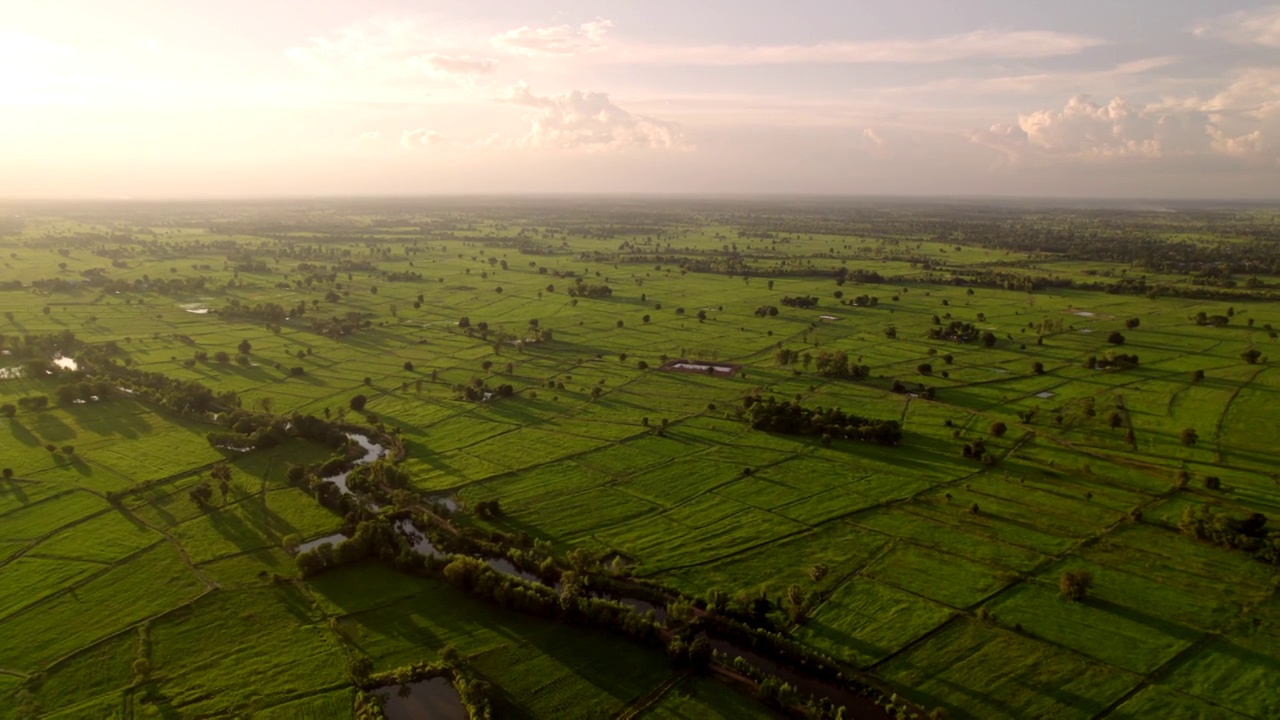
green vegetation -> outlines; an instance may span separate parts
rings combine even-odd
[[[501,201],[5,206],[0,262],[0,717],[338,717],[377,713],[378,688],[445,676],[495,717],[768,717],[801,707],[828,669],[851,679],[841,692],[887,693],[869,716],[1028,717],[1274,717],[1280,713],[1280,617],[1276,399],[1280,382],[1268,360],[1280,320],[1280,241],[1271,209],[1180,208],[1175,212],[818,202],[546,201]],[[712,650],[702,632],[777,664],[777,678]],[[519,583],[449,553],[473,554],[560,587]],[[294,557],[296,546],[355,540]],[[412,520],[423,536],[409,539],[391,528]],[[371,440],[391,456],[365,464]],[[625,597],[643,612],[624,611],[606,597]]]

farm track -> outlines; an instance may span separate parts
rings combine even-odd
[[[89,645],[78,649],[55,659],[41,670],[45,673],[63,663],[89,652],[103,644],[129,633],[138,632],[139,627],[148,626],[155,621],[186,610],[216,590],[207,588],[205,591],[173,607],[139,620],[127,626],[100,638]]]
[[[691,674],[687,669],[673,674],[646,694],[634,700],[614,716],[615,720],[633,720],[638,717],[648,709],[659,702],[666,693]]]
[[[164,540],[158,539],[156,541],[137,550],[68,585],[64,586],[55,592],[51,593],[40,598],[41,603],[64,595],[73,594],[80,588],[117,568],[122,564],[131,560],[145,553],[160,544]],[[30,604],[12,611],[4,615],[0,615],[0,622],[7,621],[34,609],[37,604]]]
[[[1223,462],[1223,452],[1221,440],[1223,426],[1226,421],[1231,407],[1242,391],[1267,370],[1267,366],[1262,366],[1243,383],[1236,388],[1224,405],[1215,424],[1214,435],[1213,434],[1217,462],[1220,466]]]

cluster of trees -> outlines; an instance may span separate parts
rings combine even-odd
[[[505,383],[490,388],[483,379],[476,377],[467,384],[455,384],[453,390],[466,400],[473,402],[480,402],[495,398],[509,398],[515,396],[515,388],[510,384]]]
[[[44,395],[32,395],[18,398],[17,403],[17,407],[26,412],[41,412],[49,407],[49,398]],[[0,407],[0,413],[8,417],[13,417],[15,413],[14,406],[6,403],[3,407]]]
[[[388,494],[390,491],[408,489],[411,479],[409,474],[392,461],[384,458],[367,464],[361,465],[351,470],[347,477],[347,486],[351,491],[380,496]]]
[[[77,401],[88,402],[110,396],[113,391],[112,386],[108,382],[100,381],[90,381],[68,382],[58,386],[55,393],[59,403],[63,405],[71,405]]]
[[[980,329],[970,323],[953,320],[946,325],[942,325],[935,315],[935,326],[929,329],[928,335],[931,339],[940,340],[946,340],[963,343],[971,342],[978,339],[981,335]]]
[[[984,443],[980,438],[970,443],[963,444],[962,455],[965,458],[980,461],[988,465],[992,465],[996,464],[997,460],[996,456],[987,450]]]
[[[60,353],[69,354],[80,347],[80,343],[72,331],[63,331],[59,333],[12,335],[0,334],[0,352],[9,359],[19,362],[30,360],[39,360],[43,364],[47,363],[48,359]]]
[[[1220,314],[1209,315],[1203,311],[1199,311],[1194,318],[1195,324],[1199,326],[1224,327],[1230,323],[1230,317],[1227,315],[1218,315]]]
[[[816,307],[819,302],[819,298],[812,296],[784,296],[780,301],[784,306],[806,309],[810,309]]]
[[[1211,507],[1205,505],[1199,508],[1187,507],[1184,511],[1179,523],[1180,531],[1189,537],[1231,549],[1242,551],[1260,561],[1274,565],[1280,564],[1280,532],[1268,528],[1268,519],[1265,515],[1255,512],[1244,518],[1215,513]]]
[[[303,315],[306,311],[306,302],[302,300],[296,308],[287,308],[279,304],[270,302],[257,304],[253,306],[244,305],[237,299],[233,299],[218,313],[227,318],[247,320],[277,324],[284,322],[292,315]]]
[[[803,363],[805,369],[807,370],[812,362],[813,358],[812,354],[808,352],[802,352],[788,348],[778,348],[774,354],[774,358],[777,363],[782,366],[789,366],[799,361]]]
[[[883,284],[885,279],[881,274],[875,271],[858,268],[860,269],[849,270],[849,268],[842,266],[835,271],[836,284],[841,286],[850,281],[857,283]]]
[[[1135,354],[1118,353],[1114,351],[1107,351],[1102,358],[1090,355],[1084,362],[1084,367],[1088,369],[1124,369],[1139,366],[1139,357]]]
[[[334,315],[327,318],[313,318],[311,322],[311,331],[329,338],[336,339],[353,334],[361,329],[366,329],[372,326],[372,321],[363,314],[358,312],[350,311],[341,316]]]
[[[219,423],[228,428],[229,432],[210,432],[206,438],[212,447],[245,451],[275,447],[290,438],[304,438],[335,449],[345,448],[349,443],[349,438],[339,425],[324,419],[309,415],[295,414],[288,417],[242,410],[230,410],[219,417]]]
[[[901,425],[895,420],[868,418],[846,413],[838,408],[807,408],[799,404],[788,401],[778,402],[771,396],[762,400],[753,396],[749,396],[743,399],[750,424],[754,429],[784,434],[818,436],[829,442],[832,438],[855,440],[890,446],[899,444],[902,436]]]
[[[760,317],[775,317],[780,313],[777,307],[773,305],[768,305],[766,306],[761,306],[756,308],[754,312],[755,316]]]
[[[817,373],[826,377],[850,379],[864,379],[870,376],[870,367],[850,359],[845,351],[833,351],[821,350],[814,357],[814,366]]]
[[[596,284],[588,284],[580,277],[575,279],[574,283],[567,292],[570,297],[599,298],[611,296],[613,292],[610,286],[604,283]]]

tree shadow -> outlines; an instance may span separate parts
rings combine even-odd
[[[49,412],[42,412],[35,416],[33,423],[36,433],[50,443],[57,443],[77,438],[77,433],[58,416]]]
[[[41,445],[39,438],[37,437],[18,420],[14,419],[9,423],[13,436],[20,442],[30,447],[35,447]]]

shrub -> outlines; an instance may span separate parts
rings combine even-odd
[[[1063,573],[1060,578],[1060,596],[1070,601],[1079,601],[1085,597],[1093,582],[1093,576],[1089,571],[1081,570],[1072,570]]]

